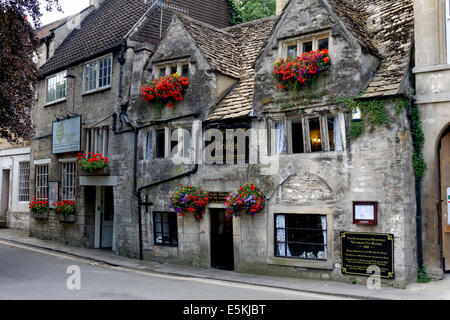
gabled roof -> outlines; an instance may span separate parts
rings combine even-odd
[[[76,63],[88,60],[90,58],[112,50],[120,46],[124,38],[152,5],[154,1],[130,0],[104,0],[100,6],[86,17],[82,22],[80,28],[75,28],[58,48],[55,53],[40,69],[41,76],[51,74]],[[205,0],[201,1],[195,0],[170,0],[169,3],[189,10],[189,15],[199,20],[208,22],[217,27],[225,27],[229,25],[229,10],[227,0]],[[144,40],[155,44],[159,42],[161,10],[159,9],[151,14],[153,15],[145,26],[135,34],[133,40]],[[171,22],[173,11],[164,7],[163,14],[163,32]]]
[[[36,37],[40,40],[42,40],[50,36],[51,35],[53,30],[59,27],[65,23],[71,17],[66,17],[41,27],[35,31],[36,35]]]
[[[232,33],[237,38],[238,50],[240,54],[240,79],[236,86],[229,93],[217,106],[208,117],[207,120],[213,121],[244,117],[250,115],[253,107],[253,102],[255,79],[254,63],[277,22],[279,17],[275,16],[257,20],[248,23],[242,24],[226,29],[228,33]]]

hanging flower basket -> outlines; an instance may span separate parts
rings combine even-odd
[[[31,216],[36,219],[47,219],[48,217],[48,211],[49,205],[48,201],[42,201],[39,199],[35,198],[30,202],[29,207],[31,212]]]
[[[259,190],[256,186],[252,184],[247,183],[237,191],[233,192],[229,194],[225,202],[227,209],[226,213],[231,216],[240,217],[243,213],[247,213],[251,216],[255,216],[265,208],[265,196]]]
[[[90,174],[99,175],[106,175],[108,172],[104,169],[107,169],[109,161],[108,157],[103,157],[102,153],[91,154],[90,152],[87,154],[78,154],[77,159],[77,165],[80,169],[86,173]]]
[[[307,52],[296,58],[280,59],[274,63],[274,77],[279,89],[285,91],[292,91],[299,90],[303,88],[309,88],[314,87],[314,84],[320,74],[329,69],[330,61],[327,48],[322,50],[319,50]]]
[[[183,101],[183,96],[189,84],[189,81],[187,77],[185,78],[177,73],[153,80],[147,84],[141,86],[141,92],[144,101],[154,102],[157,107],[160,113],[162,109],[165,105],[169,108],[174,108],[174,104],[177,102]]]
[[[76,217],[75,212],[76,206],[74,202],[70,200],[66,200],[64,201],[59,201],[55,204],[54,202],[53,204],[57,219],[61,222],[68,223],[72,223],[76,221]]]
[[[201,221],[205,212],[205,208],[209,202],[209,198],[206,192],[193,186],[183,186],[181,183],[179,190],[174,193],[171,198],[170,207],[181,216],[186,216],[186,214],[193,214],[196,221]]]

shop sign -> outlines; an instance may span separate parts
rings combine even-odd
[[[79,152],[81,149],[81,116],[76,117],[72,118],[53,122],[52,139],[52,153],[57,154],[75,152]]]

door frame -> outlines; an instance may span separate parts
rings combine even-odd
[[[94,236],[94,249],[102,249],[101,245],[102,233],[102,215],[105,209],[105,186],[95,186],[96,190],[95,205],[95,213]],[[116,251],[116,241],[115,237],[116,231],[115,215],[113,222],[112,245],[112,251]]]
[[[2,189],[1,195],[2,198],[0,210],[0,216],[2,216],[3,212],[2,212],[5,208],[4,217],[7,217],[9,211],[11,206],[11,192],[12,188],[11,187],[12,183],[11,178],[11,168],[2,168],[2,176],[1,183]],[[5,176],[5,172],[7,172],[7,188],[6,192],[7,196],[5,196],[6,200],[4,204],[3,202],[3,197],[5,193],[5,190],[3,190],[4,186]]]
[[[212,255],[213,243],[213,231],[212,224],[213,220],[212,215],[216,210],[226,210],[226,205],[213,205],[207,209],[207,213],[209,217],[208,221],[209,229],[209,235],[208,258],[209,256],[208,263],[208,268],[214,268],[212,265],[213,259]],[[239,224],[240,219],[236,219],[235,217],[232,217],[232,235],[231,235],[233,243],[232,248],[233,246],[233,270],[236,271],[237,269],[237,259],[238,257],[237,248],[240,248],[240,222]]]

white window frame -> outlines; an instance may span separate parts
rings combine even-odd
[[[450,0],[446,0],[445,3],[445,11],[446,31],[446,41],[447,59],[447,64],[450,64]]]
[[[48,196],[49,187],[48,183],[49,171],[49,165],[48,163],[46,164],[41,164],[35,165],[35,174],[36,186],[35,194],[37,199],[45,201],[49,201]],[[42,197],[43,193],[47,195],[47,197]]]
[[[94,59],[83,64],[83,79],[82,83],[83,89],[83,94],[87,94],[99,91],[105,90],[111,88],[113,80],[112,73],[113,75],[113,65],[114,61],[113,56],[111,53],[95,59]],[[110,81],[109,85],[99,87],[101,86],[99,85],[100,77],[99,79],[100,73],[100,61],[106,59],[110,59],[111,61],[111,71],[109,77],[110,77]],[[94,64],[95,62],[96,68],[95,85],[94,89],[86,90],[86,69],[87,65],[92,64]]]
[[[65,78],[67,75],[67,70],[55,74],[47,77],[46,76],[45,83],[45,104],[48,105],[58,103],[66,100],[67,92],[67,79]],[[65,82],[64,91],[64,96],[58,99],[56,99],[56,83],[57,85],[56,79],[63,74],[64,84]],[[49,82],[51,79],[55,79],[55,83],[54,87],[55,91],[55,100],[53,100],[49,101],[49,97],[48,93],[49,87]]]
[[[77,173],[76,166],[76,162],[71,161],[63,162],[61,160],[60,164],[61,186],[61,199],[62,201],[66,200],[70,200],[75,201],[76,199],[76,177]],[[69,195],[72,194],[74,198],[70,198],[66,195]]]
[[[293,39],[283,40],[281,46],[280,44],[281,52],[280,56],[285,59],[289,56],[287,56],[288,47],[293,46],[291,45],[297,44],[297,56],[300,56],[303,52],[303,43],[310,42],[312,42],[313,48],[312,46],[312,50],[318,50],[319,46],[319,40],[326,39],[328,39],[328,46],[330,50],[331,43],[331,39],[330,32],[325,32],[327,33],[320,33],[320,34],[303,37],[295,38]]]
[[[19,162],[19,179],[18,194],[18,198],[19,202],[23,203],[31,201],[30,200],[30,177],[31,163],[28,161],[23,161]],[[23,178],[25,174],[26,178]],[[25,200],[21,200],[24,198],[25,196]],[[25,167],[22,166],[25,165]],[[25,191],[25,193],[22,192]]]

